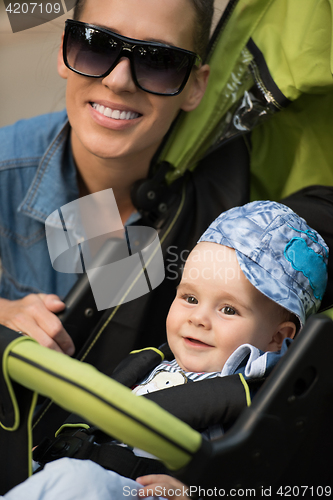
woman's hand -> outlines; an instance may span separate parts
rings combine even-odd
[[[74,354],[75,348],[71,338],[63,327],[61,322],[54,313],[58,313],[64,309],[65,305],[57,295],[50,294],[50,295],[39,293],[41,294],[30,294],[21,299],[12,301],[6,299],[0,298],[0,323],[7,327],[20,332],[33,338],[42,345],[63,353],[70,355]]]
[[[171,500],[188,500],[190,495],[185,492],[189,492],[189,488],[184,484],[178,480],[169,475],[157,474],[150,474],[152,475],[141,476],[135,480],[145,488],[140,489],[139,497],[152,497],[150,496],[162,497]]]

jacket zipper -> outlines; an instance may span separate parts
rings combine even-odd
[[[263,54],[251,37],[247,44],[247,48],[254,57],[249,66],[257,87],[266,101],[273,111],[281,110],[289,105],[290,101],[281,91],[275,82],[269,70]]]

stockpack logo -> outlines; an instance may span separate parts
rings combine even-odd
[[[52,265],[55,270],[64,273],[87,273],[88,278],[98,310],[103,310],[135,299],[150,292],[162,282],[165,276],[163,256],[157,232],[152,227],[138,226],[123,226],[112,189],[108,189],[79,199],[67,204],[50,214],[45,223],[47,244]]]
[[[14,33],[29,29],[39,25],[44,24],[57,18],[73,8],[75,4],[75,0],[41,0],[37,2],[25,2],[21,1],[11,2],[7,0],[4,0],[6,10],[13,33]]]

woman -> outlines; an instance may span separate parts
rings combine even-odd
[[[112,72],[108,60],[95,72],[91,65],[80,67],[68,51],[65,65],[61,46],[59,50],[58,65],[59,76],[67,80],[67,112],[39,117],[4,129],[0,132],[2,157],[1,182],[1,229],[0,252],[3,268],[3,273],[0,291],[0,322],[8,327],[28,334],[45,346],[70,354],[74,352],[73,342],[54,313],[60,312],[65,306],[59,297],[64,297],[76,280],[76,276],[56,273],[51,267],[44,236],[44,220],[52,211],[81,196],[112,188],[124,224],[135,211],[130,195],[131,186],[138,180],[147,177],[152,157],[179,111],[190,111],[198,106],[206,88],[210,67],[201,64],[195,55],[178,52],[176,47],[203,55],[208,39],[214,3],[198,0],[169,0],[163,3],[152,0],[86,0],[77,2],[73,18],[80,23],[89,23],[128,38],[153,42],[151,46],[142,46],[148,50],[163,50],[155,42],[176,50],[175,56],[182,57],[191,71],[170,90],[164,83],[168,75],[153,69],[147,76],[139,65],[139,49],[120,53]],[[120,45],[125,40],[115,38],[107,32],[96,34],[96,30],[77,24],[68,25],[66,39],[67,47],[80,41],[85,29],[90,29],[90,35],[109,37],[108,42]],[[137,68],[135,76],[131,69],[131,62]],[[94,74],[84,76],[74,71]]]

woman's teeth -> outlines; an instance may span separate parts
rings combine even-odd
[[[132,120],[139,117],[139,113],[128,111],[112,110],[112,109],[96,103],[92,103],[92,107],[98,111],[100,113],[110,118],[112,118],[118,120]]]

